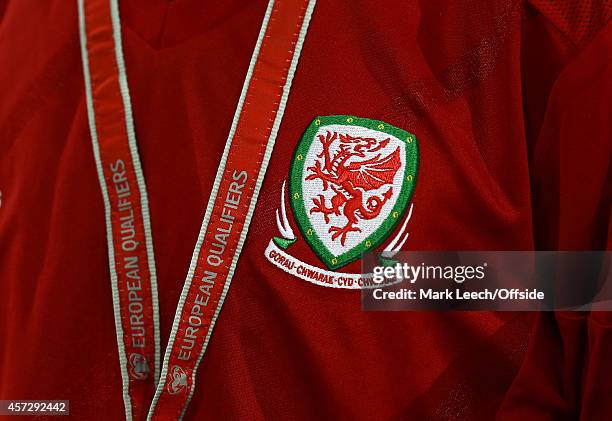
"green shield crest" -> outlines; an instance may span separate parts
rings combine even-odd
[[[303,134],[295,150],[289,172],[289,197],[295,220],[305,240],[327,267],[333,270],[341,267],[359,258],[362,253],[373,250],[383,243],[402,219],[415,188],[418,168],[418,149],[416,136],[385,122],[346,115],[317,116]]]

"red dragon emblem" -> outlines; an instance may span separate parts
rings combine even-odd
[[[371,220],[379,215],[383,206],[393,196],[393,181],[397,172],[401,166],[400,150],[398,146],[393,152],[383,156],[381,151],[389,144],[390,138],[379,140],[373,138],[359,137],[327,131],[325,135],[318,135],[317,137],[323,148],[313,166],[308,167],[305,180],[322,180],[323,192],[331,188],[335,194],[327,204],[325,195],[321,194],[312,199],[313,205],[309,210],[310,214],[322,213],[326,223],[330,223],[329,215],[344,216],[347,221],[343,226],[331,226],[328,231],[332,236],[332,241],[339,239],[342,246],[344,246],[348,232],[362,232],[358,225],[360,220]],[[377,190],[386,185],[390,186],[381,194],[364,195],[364,193]],[[341,142],[332,155],[330,148],[337,141]]]

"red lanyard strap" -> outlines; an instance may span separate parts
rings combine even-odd
[[[181,419],[194,392],[196,372],[208,344],[236,267],[281,122],[307,29],[316,0],[271,0],[268,5],[210,197],[176,313],[160,376],[147,419]],[[127,419],[143,419],[148,409],[152,382],[146,367],[153,359],[157,370],[159,338],[154,264],[145,187],[136,147],[125,68],[121,47],[121,35],[117,0],[78,0],[82,50],[91,137],[105,206],[110,267],[118,343]],[[138,356],[134,348],[140,333],[148,349]]]
[[[79,0],[79,22],[88,114],[94,155],[104,203],[111,283],[120,367],[123,383],[123,396],[127,419],[142,419],[148,410],[148,402],[159,377],[159,358],[160,354],[157,287],[146,189],[137,149],[120,38],[120,30],[113,21],[115,15],[118,19],[117,1],[93,0],[87,1]]]
[[[309,21],[315,2],[302,0],[287,0],[269,3],[243,88],[228,140],[220,163],[208,206],[179,303],[163,364],[161,378],[153,401],[149,419],[181,418],[194,392],[196,370],[208,344],[215,323],[228,290],[247,232],[282,118]]]

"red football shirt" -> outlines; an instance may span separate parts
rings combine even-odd
[[[362,313],[359,291],[313,284],[284,271],[266,257],[266,249],[278,232],[276,213],[300,138],[317,116],[351,116],[380,121],[415,135],[419,147],[418,176],[410,202],[414,205],[403,250],[483,250],[600,249],[610,248],[611,131],[609,113],[612,33],[608,2],[478,0],[341,3],[319,0],[311,19],[271,158],[233,280],[205,355],[199,367],[195,392],[185,419],[494,419],[607,419],[612,413],[604,398],[611,385],[605,377],[611,340],[607,314],[537,316],[527,313]],[[8,0],[0,4],[0,399],[68,399],[74,419],[121,419],[125,417],[109,269],[104,209],[90,138],[76,1]],[[263,1],[120,0],[122,42],[137,142],[148,192],[159,295],[161,349],[165,348],[196,240],[267,6]],[[307,265],[329,269],[315,249],[300,234],[289,250]],[[362,269],[357,259],[335,270],[355,274]],[[289,223],[297,233],[297,217],[289,211]]]

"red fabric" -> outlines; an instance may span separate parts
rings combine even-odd
[[[551,93],[542,129],[536,144],[532,166],[535,218],[540,221],[535,232],[541,249],[579,250],[610,250],[612,246],[611,226],[612,178],[612,125],[610,121],[609,105],[612,92],[610,50],[612,46],[612,26],[607,25],[585,49],[577,54],[556,81]],[[546,313],[539,316],[527,356],[505,402],[502,413],[506,419],[551,420],[573,419],[590,420],[611,419],[612,406],[607,399],[612,383],[605,373],[610,370],[609,359],[612,335],[612,315],[608,312],[593,312],[589,314]]]
[[[95,127],[95,150],[97,154],[104,184],[111,229],[112,249],[109,253],[113,265],[112,269],[117,297],[114,303],[119,310],[121,357],[130,363],[124,364],[126,389],[129,400],[128,409],[135,419],[145,419],[156,384],[156,353],[155,332],[156,326],[153,289],[155,281],[146,243],[144,219],[148,213],[145,196],[141,194],[137,180],[138,176],[130,152],[124,106],[117,69],[116,51],[114,47],[110,3],[103,0],[84,2],[83,16],[86,23],[82,33],[86,39],[87,63],[93,112],[91,126]],[[137,373],[136,361],[145,362],[148,372]]]
[[[197,262],[185,300],[172,347],[168,349],[168,369],[181,368],[187,376],[187,392],[179,394],[167,390],[174,379],[170,371],[164,380],[164,386],[152,416],[154,420],[179,419],[188,404],[195,379],[197,366],[207,338],[214,326],[216,316],[223,303],[225,287],[233,271],[233,260],[243,232],[245,221],[249,216],[251,204],[257,195],[256,182],[266,165],[264,161],[273,127],[277,118],[283,90],[303,22],[308,2],[303,0],[291,0],[274,4],[258,52],[230,148],[226,157],[226,162],[201,247],[198,251]],[[222,252],[218,252],[218,236],[227,233]],[[192,345],[186,348],[186,340],[191,332]],[[211,250],[217,250],[213,260]],[[192,317],[198,321],[192,324]],[[196,345],[192,344],[195,336]]]
[[[504,0],[417,0],[406,2],[319,2],[315,10],[273,154],[235,277],[198,375],[196,392],[187,414],[187,419],[482,419],[522,417],[536,419],[607,419],[610,410],[603,399],[610,387],[606,357],[610,343],[607,315],[539,315],[534,331],[532,313],[363,313],[358,293],[319,287],[288,276],[263,258],[266,243],[276,233],[274,214],[293,150],[302,132],[315,115],[350,114],[382,120],[415,134],[419,140],[420,164],[407,250],[572,248],[581,249],[610,247],[609,98],[609,25],[583,46],[571,41],[543,10]],[[0,15],[0,189],[2,196],[0,216],[0,399],[69,399],[75,419],[122,419],[123,409],[107,260],[103,209],[88,132],[77,27],[76,2],[12,0]],[[167,341],[172,318],[266,4],[262,1],[206,2],[200,0],[154,1],[120,1],[126,62],[138,142],[149,193],[160,294],[162,349]],[[319,264],[316,255],[300,240],[294,252],[310,264]],[[360,270],[357,262],[345,270]]]

